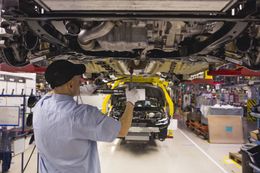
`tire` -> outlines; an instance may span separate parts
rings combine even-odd
[[[16,57],[13,49],[11,48],[4,48],[2,51],[2,58],[5,63],[11,66],[17,67],[21,67],[29,64],[29,62],[27,60],[27,52],[22,53],[18,53],[20,54],[18,55],[22,57]]]

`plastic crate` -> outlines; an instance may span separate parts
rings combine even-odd
[[[251,163],[249,163],[250,167],[254,168],[253,169],[253,173],[260,173],[260,168],[257,167]]]
[[[246,151],[248,154],[252,163],[257,167],[260,167],[260,145],[258,145]]]

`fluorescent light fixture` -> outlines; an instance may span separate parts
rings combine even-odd
[[[115,11],[159,11],[157,12],[164,11],[221,11],[227,6],[232,3],[231,0],[194,0],[196,1],[190,0],[72,0],[36,0],[39,4],[43,4],[49,8],[54,11],[66,10],[71,11],[76,11],[80,10],[85,11],[104,11],[108,10]]]

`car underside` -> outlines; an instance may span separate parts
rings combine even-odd
[[[188,75],[230,62],[256,70],[260,70],[260,63],[259,44],[260,40],[259,3],[254,0],[222,0],[218,1],[214,0],[188,1],[189,0],[155,1],[148,0],[140,1],[101,1],[83,0],[70,1],[62,0],[58,1],[44,0],[2,0],[1,45],[1,60],[13,66],[22,66],[32,63],[40,66],[56,59],[67,59],[86,64],[89,73],[98,73],[103,72],[118,75],[126,74],[149,75],[163,74],[172,75]]]

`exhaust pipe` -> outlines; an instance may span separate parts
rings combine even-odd
[[[94,48],[95,45],[94,40],[98,38],[102,37],[109,33],[113,28],[115,24],[112,22],[104,22],[102,23],[96,27],[90,30],[86,30],[86,29],[81,30],[78,36],[78,42],[82,49],[86,50],[90,50]]]

